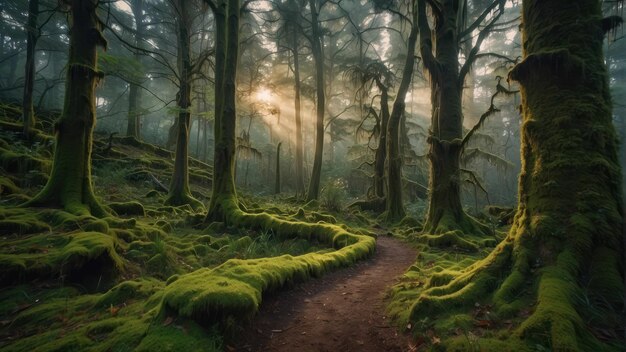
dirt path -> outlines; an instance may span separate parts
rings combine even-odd
[[[390,326],[385,314],[385,304],[383,295],[388,287],[396,282],[396,277],[400,275],[414,262],[416,252],[398,240],[381,235],[377,242],[377,251],[373,259],[358,263],[352,267],[331,273],[319,279],[309,281],[265,299],[257,316],[247,330],[232,343],[237,351],[283,351],[296,352],[319,351],[338,351],[342,352],[355,351],[409,351],[409,338]]]

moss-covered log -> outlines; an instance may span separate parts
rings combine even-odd
[[[521,84],[523,101],[522,150],[522,171],[519,182],[519,205],[512,228],[507,237],[489,256],[442,282],[433,282],[421,295],[412,307],[411,318],[416,321],[432,315],[442,316],[472,309],[477,303],[490,306],[499,318],[517,317],[521,322],[509,338],[511,343],[517,342],[529,349],[538,344],[559,351],[603,351],[620,350],[619,346],[607,342],[594,332],[619,331],[622,321],[624,264],[620,254],[622,247],[622,197],[620,168],[617,156],[617,141],[612,121],[610,96],[602,49],[603,37],[601,3],[594,0],[581,0],[574,6],[567,0],[544,1],[538,0],[524,0],[523,5],[523,46],[525,59],[511,71],[510,77]],[[502,342],[486,340],[479,345],[483,346],[502,346]]]
[[[97,0],[74,0],[70,3],[70,44],[65,97],[63,113],[56,126],[56,144],[51,174],[44,189],[26,205],[33,206],[49,206],[63,208],[72,213],[87,214],[102,216],[106,213],[95,197],[92,186],[91,169],[92,135],[96,120],[95,103],[95,88],[102,74],[97,67],[97,46],[106,47],[106,42],[101,32],[101,23],[96,14]]]
[[[337,250],[325,253],[317,252],[295,257],[288,255],[277,257],[248,260],[230,260],[214,269],[202,269],[182,276],[166,288],[163,298],[163,310],[173,311],[179,315],[189,317],[203,323],[221,321],[231,317],[241,320],[249,318],[257,312],[263,293],[277,289],[314,276],[319,276],[331,269],[347,265],[372,254],[375,248],[375,238],[367,236],[351,234],[339,226],[321,223],[313,224],[283,220],[267,213],[251,214],[243,212],[233,199],[221,202],[226,223],[258,230],[271,231],[279,238],[302,238],[326,244]]]

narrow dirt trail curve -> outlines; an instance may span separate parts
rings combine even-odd
[[[384,292],[415,261],[416,251],[400,241],[386,236],[380,236],[377,241],[377,250],[372,259],[356,264],[352,267],[334,272],[265,298],[259,313],[246,330],[232,343],[237,351],[287,351],[292,352],[357,351],[361,352],[376,351],[409,351],[409,338],[390,326],[385,314]]]

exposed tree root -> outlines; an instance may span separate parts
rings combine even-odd
[[[385,198],[381,198],[377,197],[378,198],[374,198],[365,200],[356,201],[347,206],[350,208],[357,208],[361,210],[364,210],[377,212],[381,212],[385,210],[386,202]]]

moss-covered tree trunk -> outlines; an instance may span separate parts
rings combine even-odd
[[[126,135],[134,138],[140,140],[141,95],[141,87],[135,82],[129,82],[129,104],[127,120],[127,128]],[[144,39],[143,36],[144,31],[143,16],[143,4],[144,0],[133,0],[131,8],[133,13],[135,24],[135,47],[142,47]],[[141,55],[139,51],[135,51],[134,58],[137,62],[141,62]]]
[[[519,204],[513,226],[505,240],[485,259],[471,266],[448,284],[426,290],[413,308],[412,315],[415,319],[433,311],[449,313],[453,307],[473,308],[476,302],[493,304],[493,310],[500,317],[514,316],[519,310],[532,307],[532,312],[519,326],[512,336],[535,344],[539,343],[556,351],[597,351],[613,350],[595,337],[591,332],[618,330],[622,324],[624,263],[621,257],[623,213],[620,167],[618,162],[616,133],[612,124],[611,102],[602,48],[603,39],[601,2],[594,0],[579,0],[574,7],[569,0],[523,0],[523,40],[524,60],[511,71],[510,78],[521,83],[523,119],[521,134],[522,169],[519,180]]]
[[[27,36],[27,43],[23,96],[22,109],[23,131],[26,137],[28,138],[35,123],[35,119],[33,105],[33,96],[35,73],[36,68],[35,55],[36,44],[39,36],[38,20],[39,8],[39,0],[30,0],[28,10],[28,18],[26,26]]]
[[[511,235],[515,235],[516,269],[506,282],[510,284],[517,283],[510,277],[518,273],[529,275],[530,259],[541,266],[538,272],[538,304],[534,313],[519,329],[526,335],[537,335],[550,328],[553,350],[589,349],[593,340],[583,324],[585,311],[577,306],[576,298],[585,294],[597,304],[596,309],[607,309],[605,323],[612,323],[609,315],[622,311],[624,263],[620,261],[620,243],[623,220],[622,205],[621,172],[618,160],[616,134],[612,123],[611,102],[607,71],[604,62],[602,45],[603,41],[601,1],[581,0],[574,6],[567,0],[549,1],[523,0],[523,37],[524,61],[512,70],[510,77],[520,83],[523,101],[522,148],[522,171],[520,177],[520,203]],[[516,287],[508,287],[507,299],[513,296]],[[556,33],[551,27],[555,22],[560,24]]]
[[[420,50],[425,68],[430,75],[432,113],[431,118],[431,133],[428,139],[430,167],[429,188],[430,192],[428,212],[424,226],[424,233],[440,233],[455,230],[466,232],[481,232],[483,228],[463,211],[461,201],[461,178],[460,157],[462,150],[463,128],[462,98],[465,73],[460,72],[459,56],[462,25],[461,21],[463,8],[461,0],[441,1],[438,9],[434,15],[435,28],[431,32],[426,15],[426,1],[420,0],[419,19],[422,33],[432,33],[432,35],[422,35],[420,42]],[[433,42],[436,44],[433,53]]]
[[[106,47],[106,42],[101,32],[101,23],[96,14],[97,0],[71,0],[70,5],[70,41],[66,88],[63,112],[56,126],[56,142],[51,174],[44,189],[25,205],[59,207],[76,214],[89,214],[103,217],[106,213],[95,198],[92,185],[91,170],[92,135],[96,120],[95,97],[95,87],[102,76],[97,67],[97,46]]]
[[[385,198],[385,163],[387,154],[386,150],[387,144],[387,129],[390,116],[389,107],[388,89],[380,80],[376,80],[377,86],[381,92],[380,104],[381,108],[380,119],[380,135],[378,144],[375,155],[374,166],[374,193],[377,198]]]
[[[405,98],[411,83],[415,64],[415,51],[418,33],[416,2],[412,0],[412,24],[407,46],[407,54],[404,65],[401,83],[398,89],[396,98],[394,102],[387,129],[387,184],[386,205],[385,210],[387,214],[387,219],[391,221],[396,221],[401,219],[406,215],[403,201],[402,158],[400,151],[400,126],[401,118],[405,111]]]
[[[312,51],[315,63],[316,79],[316,127],[315,150],[313,166],[307,194],[307,201],[318,199],[319,195],[321,178],[321,171],[323,158],[324,136],[324,113],[325,109],[324,74],[324,58],[322,46],[322,34],[319,26],[317,5],[315,0],[309,0],[309,4],[311,12],[311,22],[312,30],[311,39]]]
[[[423,56],[428,57],[426,51],[432,52],[432,41],[437,42],[435,54],[432,61],[426,59],[424,64],[430,75],[432,113],[431,118],[431,134],[428,139],[430,167],[429,188],[430,192],[428,212],[424,226],[424,232],[444,232],[453,229],[464,221],[465,214],[461,206],[460,191],[461,182],[460,167],[461,142],[463,137],[462,88],[458,83],[459,67],[458,55],[459,51],[459,44],[456,36],[457,16],[458,7],[454,6],[451,1],[444,4],[441,15],[436,19],[435,30],[432,38],[422,38],[420,48]],[[425,12],[425,5],[423,1],[419,11]]]
[[[222,2],[214,11],[216,22],[216,87],[222,87],[222,89],[216,88],[216,110],[214,130],[214,138],[215,139],[212,196],[207,217],[207,221],[223,221],[230,211],[237,206],[237,198],[234,180],[234,174],[236,142],[236,81],[239,41],[239,0],[228,0],[228,3]]]

